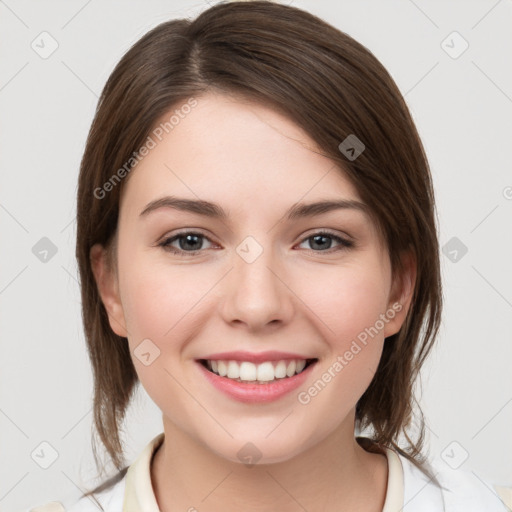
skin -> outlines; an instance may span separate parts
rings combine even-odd
[[[342,209],[288,222],[283,215],[293,205],[327,199],[361,200],[354,187],[332,161],[319,153],[310,137],[298,126],[269,107],[230,96],[212,93],[196,98],[199,104],[134,168],[123,190],[117,236],[116,268],[109,268],[105,249],[97,244],[90,250],[93,269],[113,331],[128,339],[134,364],[143,387],[162,412],[165,440],[153,459],[150,473],[160,510],[256,511],[339,510],[380,511],[384,505],[388,475],[385,455],[366,452],[354,439],[355,404],[370,384],[378,365],[386,337],[399,331],[409,307],[415,275],[413,258],[405,258],[406,273],[392,282],[389,256],[368,215],[356,209]],[[216,352],[242,349],[253,352],[283,350],[319,359],[305,385],[276,401],[264,404],[246,404],[233,400],[211,386],[201,374],[194,360]],[[398,301],[403,308],[306,406],[298,402],[297,393],[310,387],[350,346],[353,340]],[[226,221],[164,207],[140,217],[147,203],[167,195],[216,202],[229,213]],[[187,254],[187,240],[175,240],[171,246],[184,252],[184,257],[170,252],[157,244],[185,228],[205,236],[191,242],[198,254]],[[150,339],[161,352],[148,367],[132,354],[143,339]],[[252,236],[262,248],[262,254],[250,264],[235,251],[246,236]],[[242,464],[236,453],[249,441],[263,454],[252,468]],[[334,238],[327,238],[322,251],[311,236],[326,229],[356,245],[347,249]]]

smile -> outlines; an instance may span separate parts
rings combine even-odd
[[[305,384],[319,359],[306,359],[302,358],[266,360],[261,356],[259,361],[254,362],[242,360],[224,359],[200,359],[196,360],[197,367],[210,385],[225,396],[236,401],[253,404],[258,403],[266,403],[278,400]]]

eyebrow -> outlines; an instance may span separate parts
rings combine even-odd
[[[228,219],[228,215],[224,209],[218,204],[202,200],[195,200],[170,196],[166,196],[149,202],[140,214],[140,218],[146,216],[152,212],[161,208],[168,208],[195,213],[200,215],[225,221]],[[341,200],[323,200],[308,204],[302,203],[296,203],[285,214],[287,220],[295,220],[301,218],[311,217],[332,211],[342,209],[351,209],[360,211],[366,214],[369,214],[369,208],[365,203],[355,200],[339,199]]]

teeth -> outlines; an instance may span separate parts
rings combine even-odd
[[[299,373],[303,370],[306,364],[306,361],[304,360],[298,360],[297,363],[296,368],[296,372]]]
[[[282,378],[286,377],[286,375],[287,365],[285,361],[279,361],[276,366],[274,370],[275,376],[277,378]]]
[[[207,360],[207,367],[214,373],[241,382],[268,382],[283,378],[290,377],[303,371],[306,365],[306,360],[281,360],[277,362],[268,361],[257,365],[251,362],[245,361],[241,362],[230,360],[223,361],[221,360]]]
[[[257,372],[257,379],[254,380],[269,382],[275,379],[275,374],[273,364],[270,362],[265,362],[256,366],[254,365]]]
[[[258,370],[255,364],[248,362],[242,362],[240,365],[240,372],[239,379],[246,381],[250,381],[257,380],[257,376]]]
[[[227,364],[223,361],[218,361],[218,374],[223,377],[227,375]]]
[[[234,361],[230,361],[228,362],[227,371],[227,377],[232,379],[236,379],[240,377],[240,366]]]
[[[296,366],[296,362],[292,360],[288,365],[286,373],[289,378],[295,374]]]

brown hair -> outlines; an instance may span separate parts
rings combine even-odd
[[[406,431],[412,424],[415,400],[413,386],[420,369],[435,340],[441,320],[442,297],[434,196],[428,161],[406,103],[391,76],[373,54],[354,39],[315,16],[297,8],[265,1],[218,3],[192,20],[173,20],[158,25],[135,43],[119,62],[103,89],[89,134],[80,169],[77,205],[77,256],[80,275],[85,336],[94,374],[94,425],[115,467],[120,471],[124,464],[119,429],[138,380],[126,340],[112,332],[91,268],[90,249],[95,242],[110,247],[116,232],[121,191],[128,177],[112,182],[113,175],[129,162],[128,172],[137,165],[136,156],[159,118],[174,107],[210,90],[239,95],[275,108],[302,127],[355,186],[362,200],[369,206],[373,220],[388,249],[394,278],[404,270],[402,255],[408,250],[416,257],[417,273],[410,310],[400,332],[386,339],[380,363],[371,383],[356,405],[356,418],[361,428],[372,427],[375,444],[395,449],[428,475],[422,450],[425,423],[420,408],[419,435],[414,441]],[[352,133],[365,144],[365,150],[355,159],[346,158],[337,146]],[[401,433],[408,441],[403,449],[398,444]]]

